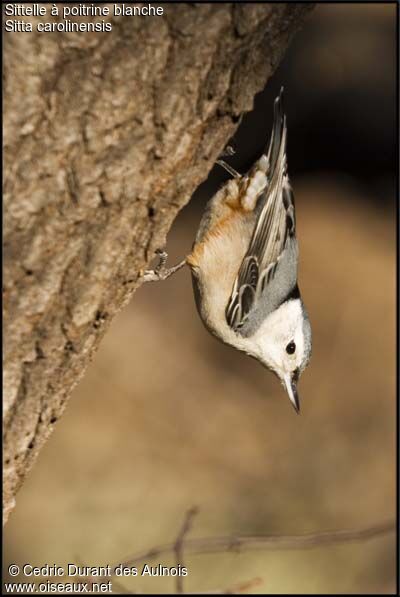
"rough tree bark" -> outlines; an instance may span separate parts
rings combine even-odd
[[[263,88],[275,69],[291,37],[312,5],[284,3],[252,5],[164,5],[164,17],[113,17],[111,33],[4,33],[4,141],[5,147],[4,190],[4,323],[5,337],[3,450],[4,478],[3,509],[5,521],[15,503],[16,492],[64,408],[67,397],[83,373],[110,322],[140,284],[139,272],[148,265],[156,248],[162,246],[174,218],[206,175],[238,124],[239,116],[252,108],[254,95]]]

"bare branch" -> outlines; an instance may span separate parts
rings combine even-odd
[[[308,549],[331,545],[365,541],[394,532],[397,524],[393,521],[389,521],[357,530],[346,530],[330,531],[297,535],[237,536],[230,536],[190,539],[185,541],[185,553],[198,554],[226,552],[235,552],[259,549],[268,550],[297,550]],[[175,550],[176,543],[169,543],[151,549],[133,556],[123,563],[124,566],[133,566],[137,563],[168,554]]]
[[[183,566],[183,546],[185,538],[192,526],[194,518],[198,512],[198,507],[193,507],[187,511],[180,531],[178,534],[176,541],[174,545],[174,549],[177,568],[179,565]],[[176,588],[178,594],[183,594],[183,578],[178,574],[176,578]]]

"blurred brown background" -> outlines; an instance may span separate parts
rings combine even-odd
[[[200,506],[191,537],[227,534],[296,533],[365,526],[395,517],[395,4],[374,4],[320,5],[295,39],[267,90],[257,97],[255,111],[245,117],[233,142],[238,153],[228,160],[242,172],[257,158],[270,133],[273,99],[283,83],[289,130],[288,161],[296,199],[301,258],[300,284],[313,326],[313,358],[299,385],[303,414],[296,416],[279,382],[256,362],[215,341],[203,328],[194,306],[189,271],[182,271],[166,282],[141,286],[131,303],[113,323],[97,355],[17,498],[17,507],[5,529],[5,563],[62,564],[81,562],[90,566],[113,563],[130,554],[174,539],[188,506]],[[389,593],[395,591],[395,537],[391,535],[368,542],[299,551],[187,556],[186,590],[200,592],[222,589],[258,576],[263,582],[250,592],[283,593]],[[205,202],[227,177],[218,165],[177,220],[167,242],[171,264],[189,252]],[[127,589],[137,592],[174,592],[172,580],[140,578],[123,581]]]

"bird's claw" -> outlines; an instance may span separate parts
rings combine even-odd
[[[241,178],[241,174],[235,170],[235,169],[222,159],[220,158],[225,157],[226,157],[234,155],[236,153],[234,149],[231,145],[228,145],[223,151],[215,162],[219,165],[235,178]]]
[[[166,251],[162,249],[158,249],[154,252],[159,256],[159,262],[153,270],[146,270],[143,274],[143,282],[161,281],[166,279],[180,269],[186,264],[186,260],[182,260],[181,262],[174,266],[170,268],[166,268],[166,264],[168,257],[168,255]]]
[[[162,249],[158,249],[154,252],[159,256],[159,261],[157,265],[154,270],[157,273],[161,275],[162,273],[166,268],[166,264],[168,257],[168,255],[166,251]]]
[[[236,152],[232,145],[227,145],[224,149],[220,155],[220,157],[226,157],[235,155]]]

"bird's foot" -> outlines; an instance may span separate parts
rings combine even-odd
[[[154,252],[159,256],[159,262],[153,270],[146,270],[143,274],[143,282],[163,281],[172,275],[180,269],[186,264],[186,259],[182,261],[176,265],[170,268],[166,268],[166,263],[168,258],[168,254],[162,249],[158,249]]]
[[[229,145],[227,145],[224,149],[220,155],[220,157],[226,157],[235,155],[236,151],[233,146]]]
[[[235,178],[241,178],[241,174],[238,172],[224,160],[221,157],[226,157],[231,156],[235,154],[235,150],[232,146],[228,145],[223,151],[221,154],[220,158],[216,160],[216,163],[222,167],[230,174]]]

